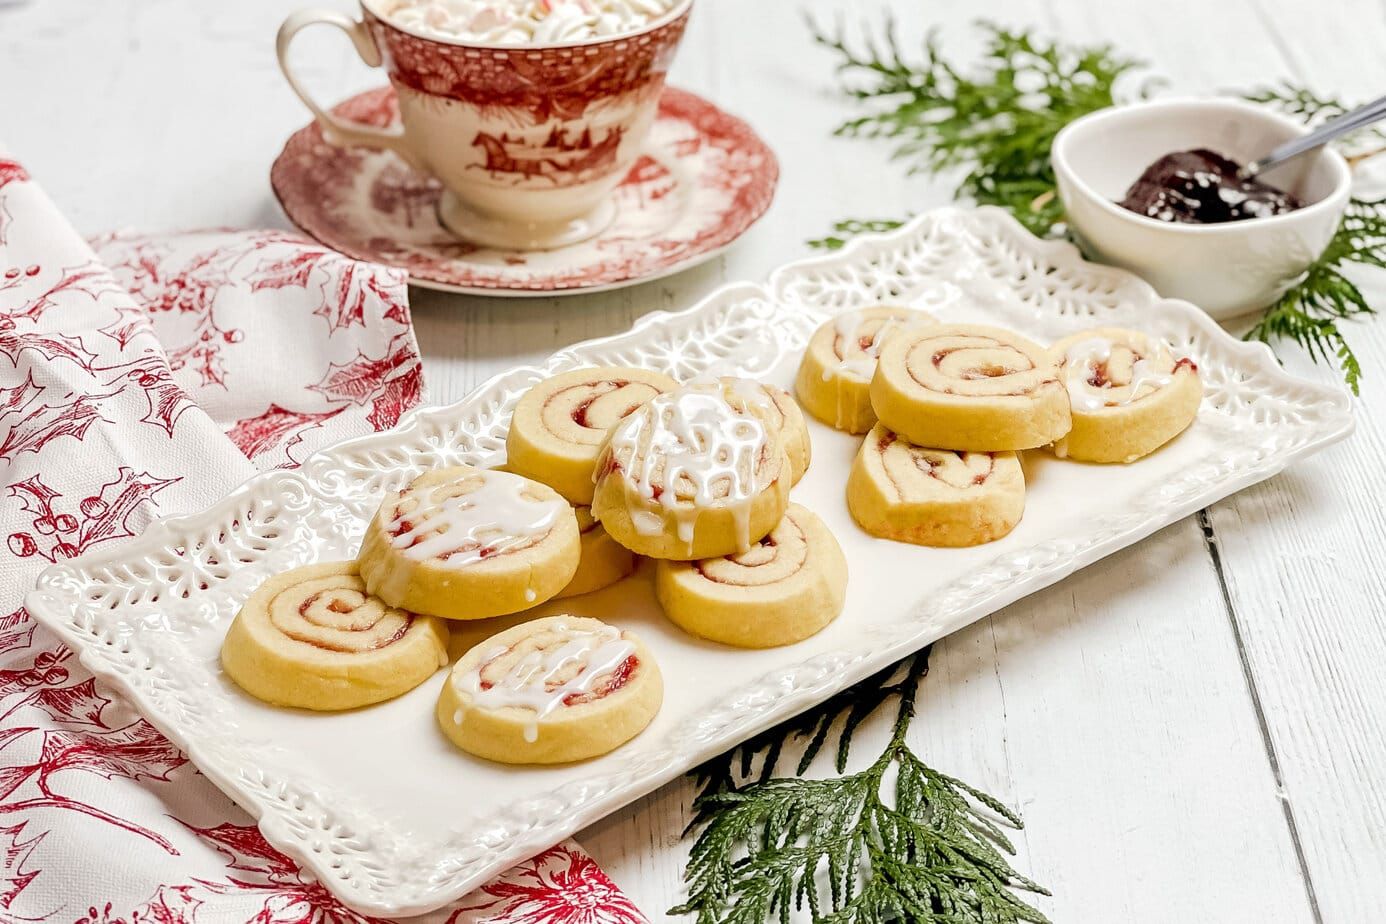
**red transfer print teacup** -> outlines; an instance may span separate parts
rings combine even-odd
[[[375,8],[378,0],[363,0],[360,21],[337,12],[306,10],[289,15],[279,30],[277,48],[280,66],[293,89],[313,113],[327,138],[335,143],[391,150],[437,178],[446,189],[438,207],[441,221],[451,232],[480,245],[510,249],[549,249],[568,245],[598,235],[614,217],[613,191],[638,158],[656,114],[666,75],[684,31],[693,0],[682,0],[670,12],[631,33],[559,44],[493,45],[427,35],[388,22]],[[393,131],[345,121],[320,107],[306,92],[288,62],[288,48],[299,30],[314,23],[332,24],[347,33],[366,64],[384,67],[398,95],[402,127]]]

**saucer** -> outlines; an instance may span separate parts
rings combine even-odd
[[[645,151],[614,195],[615,217],[600,234],[576,244],[542,252],[485,248],[459,239],[446,231],[438,216],[442,185],[389,152],[335,146],[326,141],[316,123],[294,133],[271,169],[271,185],[289,219],[305,233],[347,256],[404,269],[414,285],[438,290],[497,296],[535,296],[600,291],[662,278],[712,258],[741,236],[769,207],[779,177],[774,154],[747,124],[693,93],[669,87],[664,91]],[[343,118],[386,127],[398,121],[397,101],[392,87],[360,93],[332,110]]]

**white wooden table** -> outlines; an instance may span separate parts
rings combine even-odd
[[[1018,867],[1054,891],[1040,906],[1057,921],[1376,922],[1386,920],[1386,580],[1380,558],[1386,533],[1386,327],[1386,321],[1350,332],[1366,371],[1355,438],[937,645],[912,742],[933,765],[993,792],[1024,813]],[[271,0],[214,3],[183,0],[33,0],[0,10],[0,132],[83,233],[128,226],[149,230],[285,224],[266,183],[271,159],[306,115],[280,78],[272,54],[274,29],[292,4]],[[762,278],[840,217],[886,217],[947,202],[949,185],[905,176],[880,145],[829,138],[851,106],[834,92],[831,55],[811,46],[798,0],[700,0],[673,79],[751,120],[783,160],[782,186],[769,215],[730,254],[682,276],[612,294],[524,302],[413,293],[433,401],[453,401],[490,375],[584,338],[619,332],[648,310],[685,307],[725,281]],[[894,0],[902,37],[941,25],[945,50],[966,60],[977,44],[968,22],[980,16],[1081,42],[1108,41],[1151,62],[1175,92],[1214,92],[1288,76],[1353,101],[1386,93],[1386,7],[1378,0],[1202,0],[989,0],[957,5]],[[691,785],[679,781],[586,831],[580,839],[653,918],[679,899]],[[381,83],[336,35],[310,35],[301,54],[310,83],[327,99]],[[806,5],[821,17],[876,15],[851,0],[816,0]],[[1369,291],[1386,307],[1386,283],[1375,279]],[[1292,355],[1293,368],[1330,376]]]

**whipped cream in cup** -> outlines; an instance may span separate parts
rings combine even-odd
[[[467,243],[502,250],[545,250],[565,247],[600,234],[616,217],[616,189],[639,159],[657,114],[667,72],[683,34],[694,0],[362,0],[360,20],[330,11],[300,11],[286,19],[277,38],[280,65],[291,86],[317,118],[325,140],[341,145],[387,150],[437,179],[444,189],[436,209],[443,225]],[[396,94],[398,123],[369,125],[346,120],[316,105],[288,61],[289,46],[299,30],[320,22],[343,29],[367,65],[383,67]]]
[[[548,45],[630,34],[667,15],[679,4],[679,0],[382,0],[375,6],[381,16],[391,24],[418,33],[444,39],[506,46]]]

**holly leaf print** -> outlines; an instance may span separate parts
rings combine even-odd
[[[169,362],[172,369],[180,369],[190,366],[198,373],[203,386],[215,386],[225,387],[225,370],[220,352],[219,344],[198,339],[183,347],[174,350],[169,353]]]
[[[396,300],[392,287],[397,284],[395,280],[381,280],[381,274],[388,271],[374,265],[343,259],[334,288],[324,285],[324,301],[314,313],[324,318],[328,322],[331,333],[355,324],[364,327],[366,323],[365,316],[367,303],[373,298],[387,304],[394,304]]]
[[[36,625],[27,612],[26,608],[21,607],[6,616],[0,618],[0,654],[5,653],[32,646],[32,638]]]
[[[327,420],[342,412],[343,408],[316,413],[312,412],[295,412],[272,403],[261,415],[239,421],[226,434],[248,459],[254,459],[277,448],[289,437],[284,447],[286,452],[301,440],[307,430],[320,426]]]
[[[393,321],[403,327],[411,327],[411,321],[407,301],[401,298],[388,297],[382,293],[382,298],[386,298],[388,306],[383,315],[385,319]]]
[[[292,860],[272,847],[255,826],[238,825],[229,822],[209,828],[201,828],[191,825],[187,825],[197,836],[226,856],[228,860],[227,868],[256,874],[273,881],[299,881],[298,868]]]
[[[404,412],[419,404],[422,397],[422,368],[416,365],[405,373],[391,380],[387,383],[379,396],[374,399],[368,420],[374,430],[378,432],[389,429],[395,426]]]
[[[30,350],[37,352],[46,359],[52,361],[67,359],[90,373],[98,355],[86,349],[78,336],[70,336],[58,333],[39,333],[35,332],[19,333],[12,330],[0,330],[0,352],[6,355],[13,366],[18,367],[20,354]]]
[[[0,801],[7,800],[28,781],[38,773],[40,766],[36,763],[26,763],[17,765],[0,767]],[[7,744],[38,730],[30,727],[8,730],[0,734],[0,742]]]
[[[144,333],[151,333],[152,329],[148,317],[143,310],[137,307],[121,306],[115,309],[117,316],[112,322],[98,329],[98,332],[112,339],[121,350],[125,350],[134,338]]]
[[[112,701],[96,692],[94,677],[73,686],[39,689],[26,704],[40,709],[58,722],[70,725],[107,728],[101,716],[103,709]]]
[[[396,271],[356,261],[329,250],[304,247],[301,242],[270,241],[256,244],[257,250],[272,244],[283,244],[280,254],[264,257],[248,276],[252,291],[290,287],[307,288],[316,270],[321,270],[324,277],[321,286],[322,302],[313,312],[327,321],[330,332],[366,324],[366,308],[372,299],[379,300],[397,318],[403,317],[407,323],[406,310],[399,303],[400,279]]]
[[[12,323],[19,320],[34,322],[39,320],[47,310],[60,304],[64,296],[73,294],[85,296],[97,302],[104,294],[121,291],[103,265],[93,260],[79,266],[61,269],[59,280],[47,289],[32,298],[22,307],[11,312],[0,313],[0,317]]]
[[[13,826],[0,826],[0,908],[9,911],[18,897],[42,871],[38,869],[29,870],[25,868],[34,850],[48,833],[42,832],[26,839],[22,835],[28,822],[21,822]],[[37,920],[32,918],[17,918],[17,920]]]
[[[11,426],[0,448],[0,459],[11,461],[26,452],[37,453],[53,440],[68,436],[81,441],[90,427],[98,421],[108,422],[101,416],[96,403],[110,395],[83,395],[64,405],[42,405]]]
[[[171,773],[188,761],[176,748],[145,721],[140,720],[120,729],[103,733],[72,732],[61,729],[45,731],[41,759],[43,779],[60,770],[83,770],[109,779],[124,778],[134,780],[145,779],[168,782]]]
[[[126,370],[122,377],[134,383],[141,391],[148,405],[148,412],[141,418],[142,422],[149,423],[160,427],[171,437],[176,423],[183,412],[196,405],[193,399],[173,379],[171,372],[161,358],[153,356],[119,368]],[[117,384],[114,380],[109,385]]]
[[[592,858],[560,845],[534,858],[480,889],[481,893],[492,898],[489,902],[460,908],[447,919],[447,924],[602,924],[649,924],[648,920],[614,884]]]
[[[383,385],[396,369],[417,360],[412,350],[405,346],[386,356],[378,359],[368,358],[358,350],[356,358],[345,364],[330,363],[328,371],[317,384],[308,386],[310,390],[319,392],[330,401],[349,401],[362,406],[382,389]]]
[[[60,493],[47,486],[42,480],[41,476],[37,474],[7,487],[11,497],[19,497],[21,501],[21,510],[35,516],[44,516],[48,514],[52,503],[61,497]]]
[[[25,381],[11,388],[0,388],[0,419],[7,417],[12,413],[26,408],[43,392],[43,388],[34,383],[32,369],[28,369],[26,373]]]
[[[136,533],[130,528],[129,519],[145,502],[151,502],[155,495],[181,480],[181,476],[168,479],[161,479],[147,472],[139,473],[123,465],[119,470],[115,480],[102,486],[98,495],[83,502],[84,521],[80,533],[79,548],[84,551],[96,544],[112,539],[129,537]]]
[[[196,924],[198,913],[204,902],[197,894],[209,891],[201,883],[193,885],[161,885],[152,897],[126,915],[115,914],[113,903],[106,903],[101,909],[94,906],[89,907],[86,915],[75,924]]]

